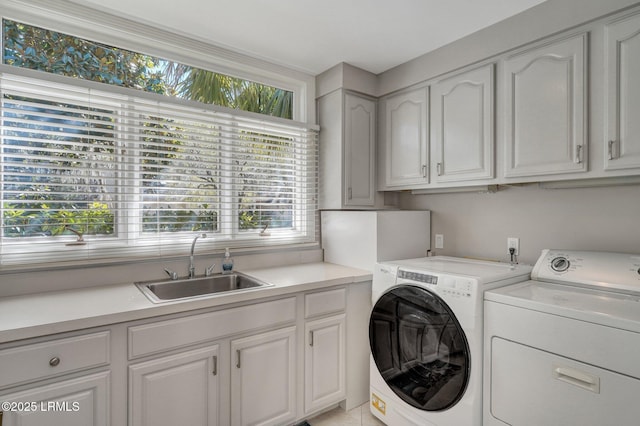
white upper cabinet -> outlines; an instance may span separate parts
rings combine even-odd
[[[492,64],[448,78],[433,85],[431,89],[431,143],[434,150],[432,167],[435,167],[435,182],[469,181],[494,177],[494,65]]]
[[[345,198],[344,202],[345,206],[373,206],[375,201],[375,162],[376,104],[373,100],[348,93],[345,94],[344,149]]]
[[[385,173],[380,187],[388,189],[400,189],[423,185],[429,182],[428,153],[428,87],[424,87],[401,93],[384,99],[384,117],[381,121],[381,135],[384,141],[380,144],[382,149],[380,164]]]
[[[376,194],[375,179],[376,108],[376,100],[344,91],[339,89],[318,99],[318,117],[321,129],[320,138],[320,209],[338,209],[356,207],[374,207]]]
[[[505,177],[537,176],[576,172],[583,172],[587,170],[586,96],[587,84],[586,64],[587,34],[578,36],[508,57],[504,62],[505,106]]]
[[[613,23],[605,27],[606,70],[605,75],[605,97],[606,106],[605,129],[605,170],[615,170],[640,168],[640,13]]]

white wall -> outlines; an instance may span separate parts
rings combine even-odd
[[[616,251],[640,254],[640,185],[574,189],[542,189],[535,185],[523,187],[512,187],[493,193],[471,193],[420,195],[402,194],[400,204],[402,208],[419,209],[428,209],[432,211],[432,239],[436,233],[444,235],[444,250],[434,250],[438,254],[486,258],[504,261],[508,260],[506,237],[519,237],[521,254],[519,259],[521,263],[534,264],[543,248],[561,248],[583,250]]]

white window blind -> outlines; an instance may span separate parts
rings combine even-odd
[[[85,259],[96,259],[184,254],[194,235],[206,233],[208,237],[197,244],[211,248],[246,247],[314,242],[316,233],[317,185],[317,131],[304,124],[188,102],[174,101],[126,90],[110,91],[27,77],[4,74],[0,77],[1,112],[0,188],[2,200],[0,246],[0,264],[12,264]],[[84,245],[79,243],[73,231],[81,232]]]

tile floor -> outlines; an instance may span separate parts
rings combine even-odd
[[[369,403],[366,403],[349,411],[345,412],[342,408],[338,407],[332,410],[309,419],[307,421],[310,426],[383,426],[385,425],[370,413]]]

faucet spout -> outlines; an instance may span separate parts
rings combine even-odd
[[[207,238],[207,234],[203,233],[203,234],[198,235],[193,239],[190,252],[189,274],[189,278],[191,278],[195,277],[194,255],[194,251],[196,243],[199,237],[203,238]]]

